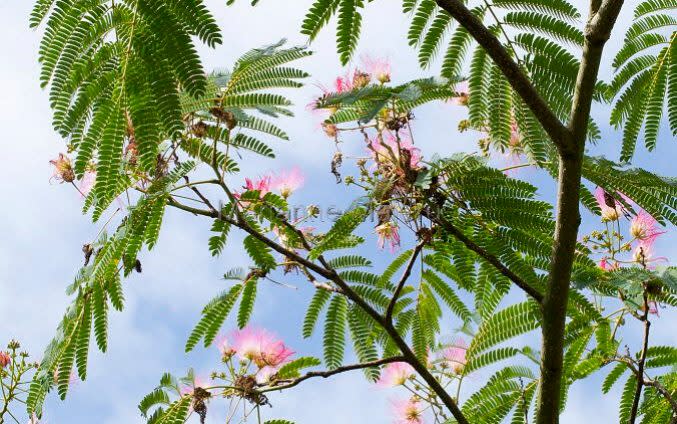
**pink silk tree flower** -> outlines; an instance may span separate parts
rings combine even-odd
[[[361,56],[361,60],[364,65],[365,70],[370,74],[372,78],[378,81],[382,84],[385,84],[391,82],[391,64],[387,59],[383,58],[377,58],[367,55]]]
[[[410,140],[406,138],[402,138],[398,139],[390,133],[385,133],[382,139],[376,138],[371,141],[370,146],[370,152],[375,162],[380,163],[394,163],[397,165],[407,165],[414,170],[419,167],[422,158],[420,153],[420,149],[416,148]],[[404,152],[409,159],[409,163],[400,164]]]
[[[463,339],[458,339],[454,344],[450,346],[445,348],[442,352],[442,357],[449,365],[456,375],[460,375],[462,374],[466,364],[466,357],[467,345]]]
[[[298,167],[295,167],[288,171],[284,171],[271,177],[270,184],[270,189],[279,191],[282,197],[287,198],[295,191],[303,186],[306,179]]]
[[[399,233],[399,228],[395,222],[389,221],[379,225],[375,229],[375,233],[377,234],[378,238],[377,244],[380,249],[384,249],[387,242],[389,245],[389,250],[392,252],[396,251],[398,247],[399,249],[401,239]]]
[[[97,174],[95,170],[87,170],[84,175],[80,181],[79,190],[80,194],[86,198],[93,188],[96,181],[96,176]]]
[[[279,371],[279,367],[266,366],[260,369],[259,369],[255,376],[257,383],[263,385],[270,383],[274,375]]]
[[[412,399],[408,399],[406,400],[397,400],[392,402],[393,406],[393,414],[395,418],[394,424],[424,424],[423,411],[418,400]]]
[[[640,210],[638,214],[631,220],[630,233],[635,239],[644,240],[655,236],[661,234],[658,230],[658,223],[650,214],[643,210]]]
[[[236,352],[234,348],[230,344],[229,340],[223,336],[218,336],[216,342],[217,348],[222,355],[222,358],[226,361],[230,359]]]
[[[520,132],[519,127],[516,121],[513,120],[511,124],[511,131],[509,144],[511,148],[516,148],[520,147],[522,139],[522,136]]]
[[[251,360],[260,368],[267,366],[277,367],[287,362],[290,356],[294,354],[283,342],[279,340],[271,333],[263,329],[248,327],[234,333],[233,338],[233,348],[240,358]]]
[[[264,176],[257,180],[253,180],[245,177],[245,188],[249,191],[259,191],[261,196],[262,197],[270,191],[271,180],[271,176]]]
[[[180,391],[180,395],[183,396],[192,395],[194,391],[198,388],[203,388],[208,386],[206,381],[199,377],[194,377],[192,384],[186,385],[181,386]]]
[[[602,221],[615,221],[619,219],[620,213],[620,207],[614,198],[605,192],[603,188],[597,187],[594,193],[596,199],[598,204],[602,211]],[[615,206],[611,206],[612,203]]]
[[[6,367],[11,363],[11,359],[10,355],[6,352],[0,352],[0,369],[4,369]]]
[[[647,267],[648,268],[653,268],[649,265],[654,262],[668,262],[667,257],[656,257],[654,254],[654,245],[657,238],[660,234],[655,234],[651,236],[639,241],[633,253],[633,260],[639,264]]]
[[[271,177],[269,176],[264,176],[256,180],[253,180],[249,178],[245,178],[245,185],[243,188],[247,191],[259,191],[259,198],[263,198],[269,191],[270,193]],[[232,194],[236,199],[240,199],[242,195],[239,191]],[[245,208],[249,206],[250,202],[244,201],[239,203]]]
[[[267,366],[277,367],[287,362],[294,352],[287,347],[282,341],[272,340],[263,345],[258,364],[260,367]]]
[[[457,95],[451,99],[452,104],[459,106],[467,106],[469,99],[469,85],[467,80],[461,82],[456,85],[455,90]]]
[[[656,301],[651,301],[648,303],[649,309],[649,314],[658,316],[659,318],[659,310],[658,305]]]
[[[600,260],[598,264],[599,268],[605,271],[611,271],[617,268],[615,265],[611,264],[609,260],[606,258],[604,258]]]
[[[52,179],[60,183],[72,183],[75,179],[75,174],[72,165],[71,159],[64,154],[60,152],[57,158],[49,161],[49,162],[54,168],[53,172]]]
[[[415,372],[412,366],[404,362],[394,362],[385,366],[377,383],[380,387],[394,387],[403,385]]]

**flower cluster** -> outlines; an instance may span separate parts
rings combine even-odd
[[[242,189],[245,191],[254,191],[258,192],[261,199],[267,194],[271,192],[276,192],[286,199],[303,186],[305,178],[299,168],[295,167],[287,171],[282,171],[276,174],[268,174],[255,179],[245,178],[245,184]],[[233,195],[239,199],[242,197],[242,192],[237,192]],[[241,202],[244,207],[248,206],[249,202]]]
[[[598,187],[594,193],[601,211],[601,219],[606,228],[605,231],[593,231],[590,235],[583,237],[583,242],[591,245],[594,252],[600,252],[602,256],[597,265],[605,272],[620,271],[628,267],[637,266],[647,271],[654,271],[656,262],[668,262],[665,257],[656,256],[654,250],[656,240],[664,233],[655,218],[621,193],[611,194]],[[642,309],[653,315],[658,315],[658,304],[656,300],[651,299],[654,293],[650,284],[643,283],[640,291],[646,294],[635,300],[629,300],[627,294],[619,296],[629,305],[629,309]],[[628,238],[621,229],[622,217],[632,215],[625,205],[638,211],[630,220],[627,231]],[[623,199],[623,203],[619,202],[618,198]]]
[[[400,224],[417,232],[418,228],[415,217],[407,212],[417,196],[424,196],[420,192],[414,195],[417,190],[414,186],[420,173],[424,171],[425,166],[420,149],[415,146],[411,124],[413,116],[405,105],[395,102],[386,105],[372,117],[371,122],[358,122],[357,127],[342,128],[333,123],[329,117],[347,106],[337,100],[337,94],[342,94],[370,86],[377,87],[387,85],[392,79],[391,66],[387,60],[364,56],[361,66],[336,79],[332,90],[323,88],[323,95],[313,103],[313,109],[325,112],[323,127],[326,134],[335,141],[337,151],[331,163],[331,170],[339,182],[344,181],[350,185],[355,185],[366,191],[376,191],[379,195],[374,201],[379,219],[373,230],[377,237],[377,246],[381,249],[388,247],[392,253],[399,248],[401,241]],[[355,158],[360,177],[349,175],[343,179],[341,169],[345,156],[341,149],[342,139],[351,133],[357,133],[364,142],[366,156]]]
[[[599,263],[600,268],[607,271],[619,268],[624,262],[617,257],[620,253],[632,251],[632,262],[647,268],[654,262],[667,261],[662,257],[656,257],[654,253],[654,245],[659,236],[663,234],[656,219],[625,196],[619,193],[615,194],[628,204],[638,209],[637,214],[630,220],[628,232],[630,237],[628,242],[620,232],[620,217],[629,214],[615,196],[598,187],[595,191],[595,197],[601,210],[602,222],[607,225],[607,232],[596,232],[584,238],[585,241],[593,244],[593,249],[605,252]]]
[[[0,351],[0,423],[7,422],[8,418],[12,418],[13,422],[17,422],[18,411],[25,408],[28,393],[25,389],[30,382],[33,373],[39,367],[38,363],[29,361],[29,354],[20,350],[21,346],[19,342],[12,340],[7,344],[7,350]],[[34,413],[29,420],[29,424],[38,424],[38,418]]]
[[[216,346],[220,352],[222,365],[219,370],[213,371],[208,379],[200,376],[191,369],[185,377],[177,379],[170,375],[163,377],[165,382],[163,387],[180,398],[190,398],[192,410],[205,422],[208,401],[217,395],[231,400],[231,416],[237,413],[243,413],[245,418],[261,406],[269,405],[265,392],[273,390],[288,381],[278,378],[277,373],[284,365],[289,363],[294,352],[288,348],[286,344],[269,331],[258,327],[246,327],[231,333],[228,337],[220,336],[216,338]],[[240,400],[246,400],[250,405],[243,404]]]
[[[436,402],[430,398],[430,393],[422,389],[426,385],[417,379],[416,370],[406,362],[394,362],[384,366],[376,383],[379,387],[388,388],[404,387],[413,396],[392,400],[392,412],[395,424],[425,424],[427,415],[434,415],[438,418],[435,408]],[[465,372],[467,344],[464,340],[460,338],[454,342],[439,349],[428,361],[428,369],[441,381],[448,381],[447,386],[455,381],[459,389]]]
[[[243,361],[250,361],[258,367],[257,379],[261,384],[269,381],[271,376],[283,365],[287,362],[294,353],[283,342],[279,340],[271,333],[266,330],[258,328],[247,327],[232,334],[232,345],[225,341],[220,344],[220,348],[224,357],[231,355],[236,355]]]

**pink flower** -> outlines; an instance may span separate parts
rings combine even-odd
[[[391,252],[395,252],[400,245],[400,241],[399,228],[396,223],[389,221],[379,225],[375,228],[375,232],[378,236],[377,244],[380,249],[384,249],[386,243],[389,243],[390,247],[389,248]]]
[[[420,406],[420,402],[415,399],[408,399],[406,400],[399,400],[393,401],[393,411],[395,418],[394,424],[424,424],[423,416],[423,412]]]
[[[654,245],[657,238],[660,234],[655,234],[651,236],[639,241],[633,253],[633,260],[638,263],[644,266],[649,267],[650,263],[659,261],[668,262],[667,258],[663,257],[654,257]]]
[[[463,339],[460,339],[452,345],[446,348],[442,352],[442,356],[444,360],[448,362],[455,374],[459,375],[463,373],[464,368],[466,364],[466,357],[467,345]]]
[[[180,388],[180,395],[183,396],[192,395],[195,390],[194,389],[207,387],[207,382],[201,378],[199,377],[194,377],[193,381],[191,385],[185,385]]]
[[[11,359],[10,355],[6,352],[0,352],[0,369],[3,369],[11,363]]]
[[[249,191],[259,191],[262,197],[270,191],[271,180],[271,176],[264,176],[257,180],[252,180],[248,178],[245,178],[245,188]]]
[[[340,76],[335,79],[334,86],[334,92],[330,94],[340,94],[354,90],[353,81],[348,75],[342,77]]]
[[[467,106],[469,99],[469,85],[467,80],[461,82],[456,85],[455,89],[457,96],[453,97],[451,101],[453,105],[463,106]]]
[[[630,228],[630,234],[635,238],[639,240],[644,240],[661,234],[658,230],[658,223],[650,214],[643,210],[641,210],[632,220]]]
[[[391,66],[390,62],[386,59],[382,58],[375,58],[367,55],[363,55],[361,60],[364,65],[365,69],[371,76],[373,78],[378,81],[382,84],[385,84],[391,81]]]
[[[235,349],[231,346],[229,341],[226,337],[220,336],[217,339],[217,343],[216,345],[219,351],[221,352],[223,360],[226,361],[230,359],[235,353]]]
[[[50,164],[54,166],[54,169],[52,178],[60,183],[72,183],[75,179],[75,174],[73,169],[71,160],[64,153],[59,153],[57,158],[49,161]]]
[[[659,312],[658,305],[656,301],[651,301],[648,303],[649,309],[649,314],[659,316]]]
[[[90,193],[94,186],[96,179],[97,174],[95,170],[89,170],[85,172],[83,177],[80,181],[79,190],[82,196],[85,197]]]
[[[259,191],[259,198],[263,198],[269,191],[270,193],[271,177],[269,176],[264,176],[256,180],[245,178],[245,185],[243,188],[247,191]],[[237,199],[241,199],[242,193],[236,192],[232,195]],[[243,201],[239,203],[244,207],[248,207],[250,202]]]
[[[403,385],[415,372],[412,366],[404,362],[395,362],[387,365],[383,370],[377,384],[383,387],[394,387]]]
[[[617,268],[617,266],[610,263],[608,259],[604,258],[600,260],[598,265],[600,269],[604,270],[605,271],[611,271]]]
[[[602,211],[602,221],[615,221],[619,218],[620,214],[620,207],[614,198],[605,192],[603,188],[597,187],[594,193],[596,199],[598,204]],[[616,205],[611,207],[611,204]]]
[[[263,368],[259,369],[255,376],[257,383],[262,384],[267,384],[271,382],[273,376],[278,372],[280,367],[264,366]]]
[[[287,348],[285,344],[268,331],[256,328],[247,327],[234,333],[232,338],[234,339],[233,348],[241,358],[251,360],[260,368],[267,366],[276,367],[288,361],[289,358],[294,352]]]
[[[390,133],[385,133],[381,140],[379,137],[371,141],[370,146],[370,151],[373,158],[378,164],[387,163],[393,163],[396,165],[403,165],[415,169],[419,167],[421,160],[420,150],[413,145],[411,141],[405,138],[398,139]],[[409,158],[409,163],[401,163],[403,158]]]
[[[279,191],[283,198],[287,198],[296,190],[303,186],[305,179],[299,168],[295,167],[288,171],[282,172],[272,177],[269,186],[270,189]]]
[[[509,143],[510,147],[515,148],[519,147],[521,144],[522,137],[518,127],[517,122],[513,120],[511,124],[511,132],[510,139]]]

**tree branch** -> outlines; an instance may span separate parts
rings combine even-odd
[[[463,243],[468,249],[473,251],[498,270],[500,274],[506,277],[522,290],[538,302],[542,303],[544,295],[512,271],[506,266],[495,256],[485,250],[469,238],[452,223],[440,215],[429,212],[425,216],[447,232]]]
[[[425,244],[425,240],[421,240],[416,246],[408,263],[403,273],[390,301],[386,311],[385,318],[388,323],[392,323],[392,317],[395,306],[402,290],[406,282],[410,276],[414,265],[417,259]]]
[[[343,366],[337,368],[333,370],[323,371],[312,371],[298,378],[292,380],[285,384],[261,391],[261,393],[276,390],[282,390],[294,387],[306,380],[319,377],[324,378],[328,378],[338,374],[356,370],[376,367],[395,362],[406,362],[406,358],[402,356],[396,356],[368,362]]]
[[[194,214],[222,220],[243,230],[277,252],[290,258],[303,265],[308,269],[335,283],[342,291],[344,295],[364,311],[377,323],[383,328],[401,352],[405,362],[409,363],[442,401],[452,414],[459,424],[470,424],[454,400],[421,360],[415,354],[393,325],[389,322],[364,299],[354,291],[352,287],[341,278],[335,270],[328,266],[326,261],[321,255],[318,259],[322,264],[321,266],[301,256],[297,253],[284,247],[252,228],[243,219],[234,220],[219,213],[193,208],[182,204],[169,197],[168,205]]]
[[[559,150],[563,151],[569,148],[571,143],[569,130],[565,127],[533,85],[525,73],[513,59],[498,39],[466,6],[462,0],[436,0],[437,4],[448,13],[465,28],[484,49],[504,75],[512,87],[521,97]]]
[[[560,150],[557,201],[557,216],[552,256],[547,289],[542,305],[543,316],[542,331],[541,384],[538,403],[536,424],[558,424],[561,404],[560,398],[563,368],[564,336],[571,277],[579,228],[581,220],[579,208],[583,158],[593,96],[605,43],[608,38],[622,6],[623,0],[605,0],[600,4],[598,0],[592,0],[591,12],[586,29],[586,36],[573,99],[570,119],[567,131],[571,134],[571,139],[566,148]]]
[[[675,400],[668,389],[662,385],[659,381],[655,380],[644,380],[644,385],[652,387],[656,389],[670,404],[673,411],[673,415],[677,417],[677,400]]]
[[[641,356],[638,362],[637,377],[637,384],[630,415],[630,424],[634,424],[636,422],[641,395],[644,384],[644,373],[649,341],[649,336],[651,323],[648,318],[650,309],[646,292],[645,290],[644,297],[644,312],[642,316],[642,320],[644,324],[643,344]]]

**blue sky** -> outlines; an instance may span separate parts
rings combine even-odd
[[[81,246],[96,236],[99,227],[80,214],[81,199],[70,187],[51,184],[48,161],[63,149],[63,143],[51,128],[47,94],[38,87],[37,48],[40,36],[26,27],[31,1],[7,1],[0,3],[0,58],[0,120],[4,134],[0,186],[3,212],[0,227],[0,344],[18,337],[37,359],[69,302],[64,291],[82,260]],[[144,272],[125,281],[126,311],[112,314],[109,351],[105,356],[92,350],[88,380],[76,386],[65,403],[50,397],[47,407],[48,423],[142,423],[135,405],[155,385],[164,371],[182,374],[190,366],[205,375],[219,362],[215,350],[199,350],[186,356],[182,351],[185,339],[205,303],[226,286],[220,277],[226,269],[248,263],[235,237],[222,257],[211,259],[206,246],[210,222],[170,210],[156,250],[143,256]],[[389,423],[388,399],[395,393],[372,388],[357,372],[327,381],[310,382],[271,400],[274,407],[266,416],[293,419],[300,423]],[[273,160],[249,159],[243,163],[243,176],[299,165],[312,182],[294,199],[300,204],[316,203],[346,207],[356,195],[333,185],[333,178],[327,171],[334,150],[304,107],[318,91],[312,84],[291,94],[296,104],[297,117],[280,122],[291,135],[292,142],[274,144],[279,158]],[[226,42],[215,50],[202,49],[206,69],[228,67],[245,51],[286,37],[299,45],[306,41],[297,32],[309,0],[289,2],[264,1],[255,9],[244,0],[229,9],[223,0],[207,2],[221,24]],[[405,45],[407,19],[400,14],[398,1],[382,2],[368,8],[359,52],[390,57],[396,82],[421,76],[414,51]],[[301,340],[300,325],[311,290],[292,277],[288,282],[299,286],[299,291],[263,284],[254,317],[254,323],[275,330],[299,353],[320,355],[319,340]],[[458,134],[454,128],[465,113],[461,108],[436,104],[416,111],[416,141],[426,156],[478,150],[473,134]],[[598,422],[615,422],[618,393],[601,397],[598,376],[573,388],[563,422],[570,424],[596,417]],[[323,33],[312,47],[318,53],[301,64],[312,76],[309,81],[328,84],[339,72],[332,27]],[[650,154],[640,151],[636,163],[666,175],[675,176],[673,159],[677,154],[677,146],[665,129],[656,152]],[[653,328],[656,343],[675,344],[675,313],[665,313]],[[603,139],[591,152],[617,158],[620,135],[603,124]],[[522,175],[535,181],[546,199],[552,199],[553,181],[532,171]],[[615,52],[630,11],[626,10],[605,57]],[[662,255],[675,258],[674,236],[667,236],[659,246]],[[607,121],[608,110],[597,111],[601,125]],[[376,267],[387,259],[387,254],[376,254]],[[217,401],[213,405],[214,417],[221,417]],[[459,323],[449,321],[449,333]],[[627,336],[630,343],[634,339],[632,327]],[[609,68],[603,70],[603,78],[611,74]]]

